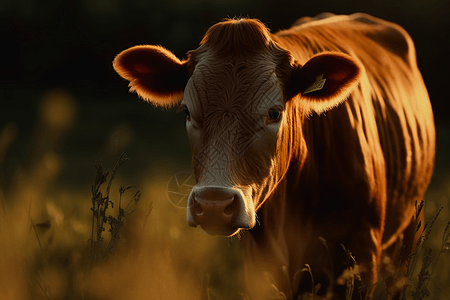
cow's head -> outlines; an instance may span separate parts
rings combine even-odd
[[[210,28],[196,50],[189,52],[186,60],[181,61],[169,51],[159,46],[135,46],[124,51],[117,56],[113,64],[119,75],[130,81],[130,88],[144,99],[158,106],[166,107],[179,106],[178,110],[187,113],[186,126],[191,144],[194,171],[197,181],[188,198],[187,221],[190,226],[200,225],[208,234],[232,235],[243,229],[251,229],[255,224],[255,213],[270,195],[286,173],[291,160],[295,158],[301,161],[306,152],[301,127],[303,118],[312,111],[320,113],[336,106],[345,100],[354,85],[358,82],[361,70],[357,63],[348,56],[330,52],[316,55],[302,65],[294,59],[290,52],[282,48],[261,22],[249,19],[223,21]]]

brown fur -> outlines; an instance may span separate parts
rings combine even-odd
[[[274,285],[290,299],[311,290],[310,279],[301,271],[308,263],[316,282],[321,284],[320,293],[333,292],[335,298],[343,298],[346,289],[335,282],[346,267],[347,256],[341,245],[351,251],[361,268],[362,285],[370,288],[378,281],[377,273],[383,251],[391,252],[403,240],[413,240],[414,202],[422,199],[433,170],[435,139],[433,117],[427,92],[416,64],[414,46],[408,34],[397,25],[366,15],[336,16],[325,14],[314,18],[302,18],[291,28],[272,35],[260,21],[250,19],[226,20],[211,27],[196,50],[189,52],[187,61],[180,61],[164,48],[152,46],[141,46],[127,50],[117,56],[113,66],[121,76],[130,81],[132,87],[140,96],[157,105],[168,106],[176,104],[185,86],[183,105],[192,113],[187,125],[191,140],[195,175],[199,186],[215,185],[231,186],[253,201],[246,209],[257,210],[260,224],[242,236],[247,262],[246,267],[252,294],[257,300],[265,296],[260,284],[264,271],[272,276]],[[327,80],[323,89],[309,94],[303,93],[320,73]],[[273,125],[266,114],[280,104],[276,97],[281,97],[282,118]],[[275,131],[275,141],[265,138]],[[352,297],[360,299],[356,291]]]

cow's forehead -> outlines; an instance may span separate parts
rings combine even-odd
[[[206,59],[203,61],[199,61],[187,85],[183,102],[194,110],[201,107],[203,114],[219,111],[230,113],[235,113],[265,110],[269,109],[273,106],[283,106],[283,97],[282,86],[275,72],[276,65],[270,63],[267,59],[261,58],[259,59],[217,62],[217,60]]]

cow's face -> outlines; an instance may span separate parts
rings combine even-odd
[[[186,128],[190,139],[193,161],[194,173],[198,183],[192,190],[188,200],[187,223],[192,226],[201,225],[207,233],[231,235],[235,233],[241,228],[250,228],[254,226],[256,208],[270,192],[276,180],[277,152],[277,142],[285,108],[283,86],[275,72],[276,65],[267,64],[261,68],[255,68],[256,61],[262,57],[255,58],[255,62],[212,59],[208,57],[211,53],[204,53],[197,63],[194,71],[187,84],[179,109],[186,113]]]
[[[255,212],[272,193],[285,174],[293,155],[293,145],[301,142],[301,134],[293,135],[293,131],[301,132],[302,118],[311,110],[319,113],[332,108],[342,102],[359,79],[361,69],[350,57],[340,54],[328,53],[315,56],[304,65],[297,63],[288,52],[274,42],[264,25],[254,20],[230,21],[217,24],[210,29],[198,49],[190,52],[188,60],[181,61],[168,51],[158,46],[137,46],[124,51],[114,60],[114,68],[123,77],[130,81],[131,89],[154,104],[165,106],[179,105],[179,111],[186,112],[186,128],[190,139],[194,171],[197,182],[188,197],[187,221],[190,226],[200,225],[207,233],[231,236],[242,229],[251,229],[255,224]],[[321,79],[326,79],[325,85],[318,84]],[[314,84],[321,88],[310,91]],[[250,31],[246,36],[242,36],[244,31]]]

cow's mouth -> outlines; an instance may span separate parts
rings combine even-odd
[[[228,236],[230,237],[236,234],[240,229],[240,228],[219,227],[214,226],[202,225],[201,225],[202,228],[207,234],[212,235]]]

